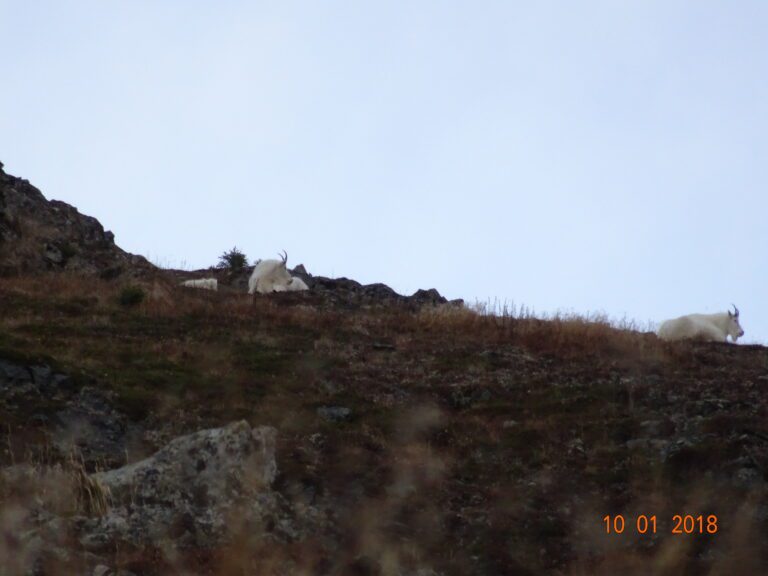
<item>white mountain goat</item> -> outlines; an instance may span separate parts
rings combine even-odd
[[[286,289],[286,291],[300,291],[309,290],[308,285],[299,277],[294,276],[289,284]]]
[[[280,260],[258,260],[249,279],[249,284],[248,293],[252,294],[255,292],[262,294],[274,292],[297,291],[308,290],[308,286],[300,278],[291,276],[287,269],[287,252],[284,252]]]
[[[732,342],[736,342],[739,337],[743,336],[744,332],[739,322],[739,309],[734,305],[734,312],[728,312],[709,314],[692,314],[669,320],[662,323],[658,331],[658,336],[662,339],[668,341],[691,339],[705,341],[718,341],[725,342],[730,334]]]
[[[181,282],[180,285],[186,287],[196,288],[217,291],[218,287],[218,282],[216,278],[205,278],[201,279],[192,279]]]

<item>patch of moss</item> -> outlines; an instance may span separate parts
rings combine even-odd
[[[72,243],[67,242],[60,244],[59,248],[65,261],[70,259],[78,253],[78,249],[76,245]]]
[[[203,375],[192,366],[188,365],[182,365],[160,356],[143,353],[138,350],[127,349],[119,352],[118,359],[123,361],[115,373],[115,378],[121,385],[130,386],[149,386],[160,391],[181,394],[188,390],[200,389],[205,384]]]
[[[98,299],[94,297],[72,297],[65,300],[59,300],[54,302],[53,308],[57,311],[69,316],[81,316],[94,309],[98,303]]]
[[[131,420],[138,421],[145,419],[157,403],[158,397],[157,393],[140,386],[134,387],[124,387],[119,389],[116,400],[117,409],[125,413]]]
[[[291,355],[285,353],[280,350],[266,346],[256,342],[246,342],[242,341],[235,343],[232,350],[233,364],[237,367],[246,370],[255,375],[276,375],[285,371],[292,361]]]
[[[121,305],[125,307],[133,307],[143,302],[146,296],[144,289],[138,286],[127,286],[121,290],[118,300]]]
[[[48,302],[43,301],[15,292],[4,292],[0,293],[0,313],[12,317],[24,312],[42,312],[48,310],[49,306]]]
[[[484,369],[490,366],[489,356],[476,353],[470,350],[452,350],[445,354],[435,357],[433,367],[436,370],[442,372],[448,372],[465,371],[470,368],[480,369]]]
[[[2,333],[0,333],[0,358],[18,364],[27,366],[38,365],[46,365],[58,372],[67,372],[53,357],[46,354],[38,353],[29,350],[25,342],[17,337]]]

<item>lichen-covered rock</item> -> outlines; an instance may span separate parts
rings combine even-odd
[[[84,525],[80,541],[88,550],[99,550],[122,542],[138,546],[166,542],[175,547],[214,546],[245,530],[253,534],[261,529],[265,518],[274,507],[275,499],[270,487],[276,475],[275,448],[276,431],[270,427],[251,428],[247,422],[240,421],[221,428],[205,430],[175,439],[151,457],[115,470],[96,474],[92,476],[111,496],[112,507],[106,515],[88,520]]]

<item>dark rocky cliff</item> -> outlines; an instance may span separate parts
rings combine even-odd
[[[130,271],[148,270],[154,268],[145,258],[125,252],[115,244],[113,233],[105,230],[97,219],[82,214],[74,207],[64,202],[46,199],[40,191],[26,180],[6,174],[0,162],[0,275],[13,275],[51,270],[63,270],[99,274],[108,277],[114,277]]]

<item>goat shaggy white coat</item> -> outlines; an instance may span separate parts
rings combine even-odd
[[[296,291],[309,290],[308,286],[300,278],[291,276],[287,269],[287,253],[281,256],[281,260],[258,260],[249,279],[249,284],[248,293],[253,294],[256,292],[263,294],[275,292]]]
[[[692,314],[669,320],[662,323],[658,331],[658,336],[665,341],[687,340],[712,341],[726,342],[729,335],[734,343],[745,334],[739,322],[739,310],[734,306],[735,313],[728,312],[709,314]]]
[[[208,290],[217,291],[218,287],[218,282],[216,278],[204,278],[202,279],[192,279],[181,282],[180,285],[186,287],[204,289]]]
[[[297,277],[292,277],[291,281],[285,290],[290,291],[302,291],[309,290],[308,286],[301,278]]]

